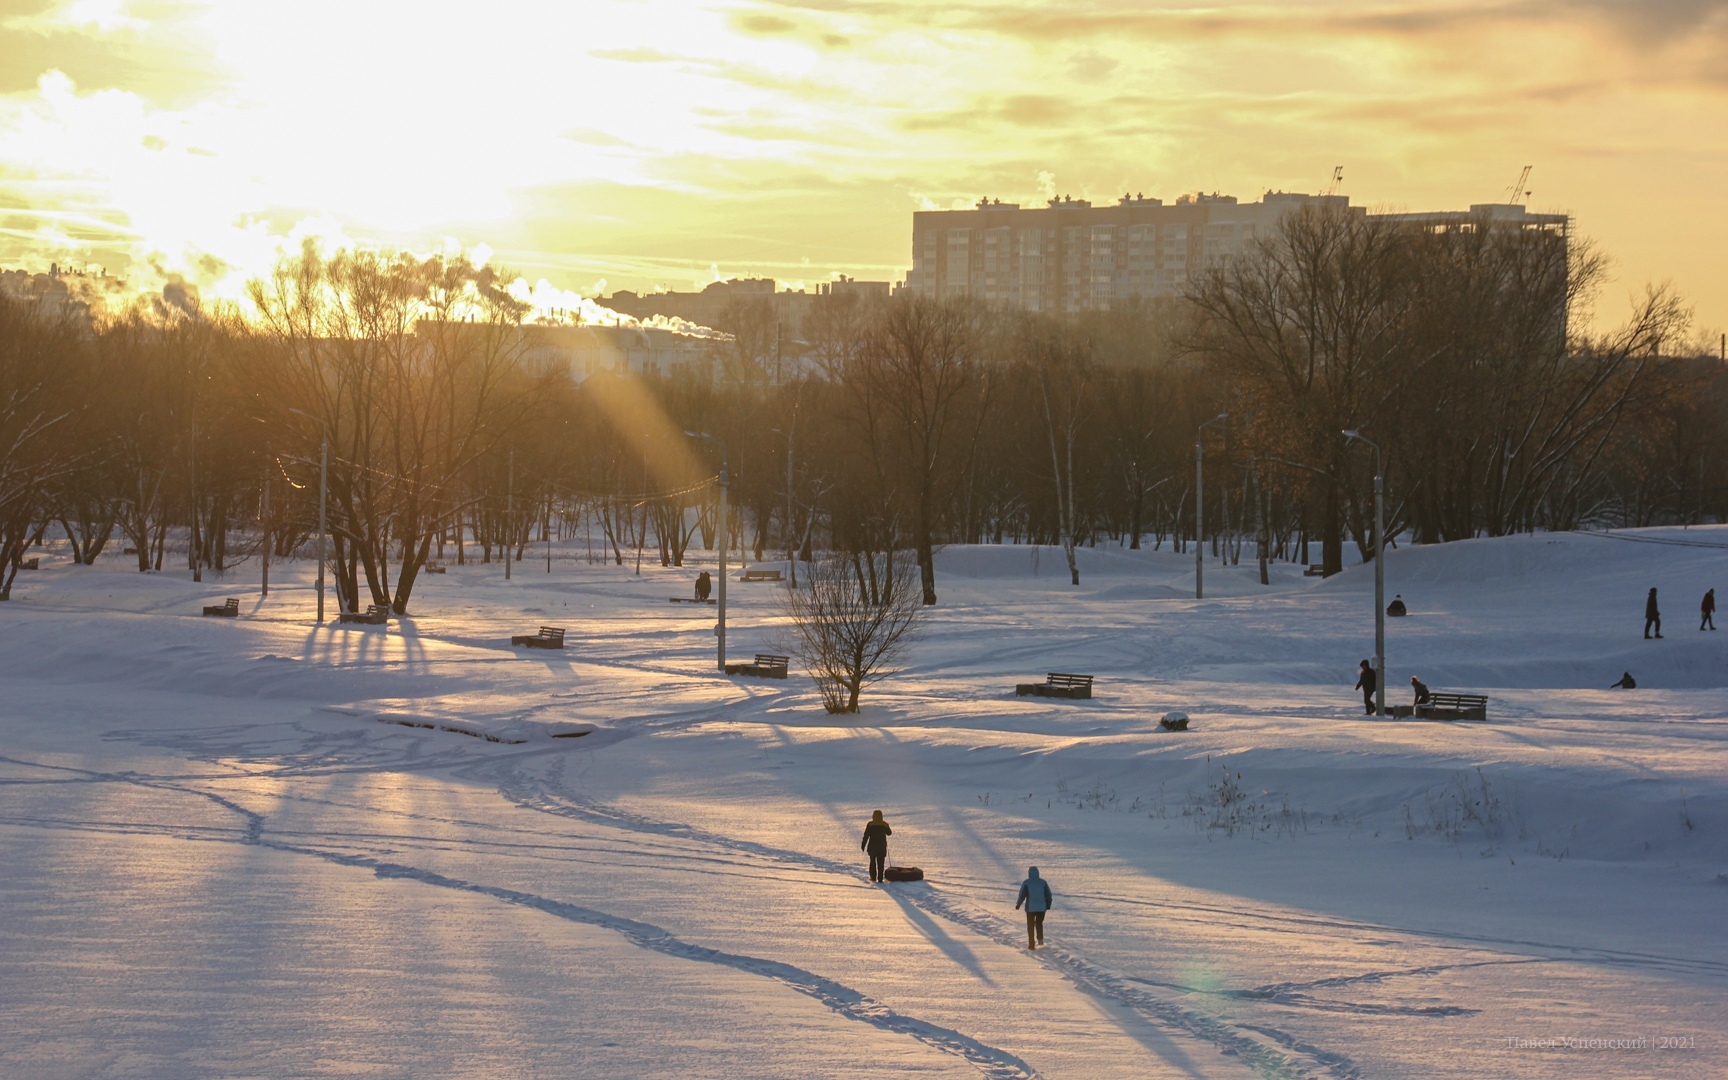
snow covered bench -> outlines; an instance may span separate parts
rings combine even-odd
[[[237,617],[239,612],[239,598],[228,598],[224,604],[218,605],[207,605],[202,608],[203,616]]]
[[[1415,718],[1444,720],[1457,719],[1486,721],[1486,708],[1488,697],[1480,695],[1440,692],[1432,692],[1429,702],[1414,706]]]
[[[752,664],[727,664],[724,671],[729,675],[741,675],[768,678],[784,679],[788,677],[789,658],[783,655],[773,654],[756,654]]]
[[[1090,699],[1094,676],[1052,672],[1047,674],[1046,682],[1041,684],[1017,684],[1016,689],[1017,696],[1040,696],[1073,699]]]
[[[777,582],[783,580],[783,572],[778,569],[747,569],[740,576],[740,580],[747,582]]]
[[[377,625],[387,625],[391,609],[386,605],[371,604],[365,613],[353,612],[343,612],[339,614],[338,622],[348,624]]]
[[[511,642],[513,646],[549,649],[564,649],[565,629],[560,627],[541,626],[537,635],[512,636]]]
[[[16,564],[20,570],[38,570],[40,566],[40,557],[34,557],[27,559],[19,559]]]

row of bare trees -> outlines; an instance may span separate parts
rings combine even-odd
[[[1410,531],[1420,543],[1622,520],[1628,481],[1653,467],[1678,481],[1695,465],[1652,453],[1647,434],[1669,412],[1695,407],[1720,392],[1721,365],[1685,355],[1689,312],[1668,289],[1649,289],[1620,328],[1596,334],[1581,332],[1606,265],[1594,251],[1555,232],[1522,231],[1481,216],[1468,227],[1428,228],[1393,220],[1314,209],[1291,215],[1254,255],[1212,272],[1193,293],[1196,347],[1221,380],[1221,405],[1234,417],[1235,452],[1257,465],[1259,474],[1316,510],[1327,572],[1341,568],[1344,536],[1353,536],[1364,555],[1372,550],[1363,455],[1349,453],[1339,432],[1356,428],[1386,448],[1391,536]],[[1696,520],[1703,503],[1695,498],[1690,510],[1676,505],[1673,520]],[[1631,487],[1648,496],[1650,476]],[[1703,438],[1717,421],[1701,415]]]
[[[1648,292],[1617,330],[1586,331],[1604,262],[1568,237],[1510,230],[1486,219],[1449,231],[1325,211],[1293,213],[1252,255],[1212,270],[1182,299],[1056,317],[904,294],[876,301],[845,293],[820,296],[795,334],[754,332],[718,343],[711,367],[651,375],[603,370],[579,380],[569,368],[535,361],[525,311],[496,271],[457,257],[305,250],[252,286],[248,316],[204,310],[181,294],[90,324],[0,299],[0,597],[26,547],[55,526],[84,563],[120,539],[144,571],[181,552],[195,576],[252,558],[306,553],[323,485],[338,599],[345,610],[375,603],[403,612],[428,561],[522,555],[528,543],[580,527],[613,561],[675,565],[717,541],[719,452],[685,432],[707,433],[726,448],[732,534],[757,559],[840,550],[858,570],[908,551],[924,605],[938,601],[935,550],[947,543],[1023,543],[1059,546],[1077,583],[1083,546],[1188,548],[1195,536],[1193,475],[1196,429],[1221,412],[1229,422],[1208,428],[1206,536],[1217,558],[1311,561],[1339,570],[1347,541],[1371,552],[1371,457],[1347,450],[1340,431],[1358,428],[1385,448],[1392,536],[1432,542],[1540,528],[1728,520],[1728,379],[1720,362],[1687,342],[1687,311],[1666,290]],[[782,377],[761,379],[771,348]]]

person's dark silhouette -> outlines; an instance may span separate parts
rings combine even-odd
[[[1411,680],[1414,696],[1413,705],[1423,705],[1431,703],[1432,695],[1427,685],[1420,681],[1418,677],[1412,676]]]
[[[1623,677],[1609,688],[1635,689],[1637,685],[1636,681],[1628,671],[1623,673]]]
[[[1386,613],[1388,616],[1397,617],[1407,616],[1408,612],[1407,608],[1400,595],[1395,595],[1394,600],[1387,606]]]
[[[1370,661],[1364,658],[1360,664],[1358,680],[1355,687],[1363,692],[1366,713],[1371,715],[1375,713],[1375,695],[1378,688],[1378,679]]]
[[[873,813],[872,820],[866,825],[860,847],[869,854],[869,875],[872,882],[882,882],[886,863],[888,838],[892,833],[891,828],[884,818],[882,811],[878,810]]]
[[[1652,627],[1654,627],[1656,639],[1662,638],[1661,629],[1661,619],[1657,597],[1657,589],[1653,587],[1649,591],[1646,604],[1645,614],[1646,622],[1644,632],[1644,637],[1650,640]]]
[[[1701,602],[1701,619],[1700,630],[1708,629],[1714,631],[1713,615],[1715,608],[1714,589],[1710,588],[1704,595]]]
[[[1026,912],[1029,949],[1035,949],[1044,943],[1043,925],[1046,913],[1053,905],[1053,895],[1047,882],[1041,878],[1037,866],[1030,866],[1028,870],[1028,875],[1021,885],[1015,907],[1018,911],[1024,904]]]
[[[712,586],[709,572],[703,571],[698,574],[695,583],[695,597],[698,602],[705,602],[709,597]]]

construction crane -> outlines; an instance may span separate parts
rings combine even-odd
[[[1518,179],[1508,190],[1504,202],[1509,205],[1518,205],[1524,202],[1532,193],[1526,188],[1532,169],[1531,165],[1525,165],[1522,170]]]
[[[1343,174],[1344,166],[1338,164],[1333,171],[1330,185],[1325,193],[1328,196],[1336,195],[1343,179]]]

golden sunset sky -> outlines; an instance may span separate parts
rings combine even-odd
[[[1345,193],[1371,208],[1427,210],[1502,200],[1524,164],[1533,165],[1531,208],[1566,212],[1617,261],[1601,314],[1612,319],[1647,281],[1671,280],[1696,306],[1703,331],[1727,325],[1728,0],[1423,0],[1184,4],[1159,0],[969,0],[570,0],[296,0],[0,0],[0,265],[100,264],[141,284],[175,273],[224,295],[304,233],[411,246],[487,245],[499,261],[568,289],[689,288],[715,276],[770,275],[790,284],[902,276],[910,260],[911,212],[992,197],[1035,202],[1052,192],[1109,201],[1128,189],[1162,197],[1213,189],[1251,200],[1267,189],[1319,191],[1342,163]]]

